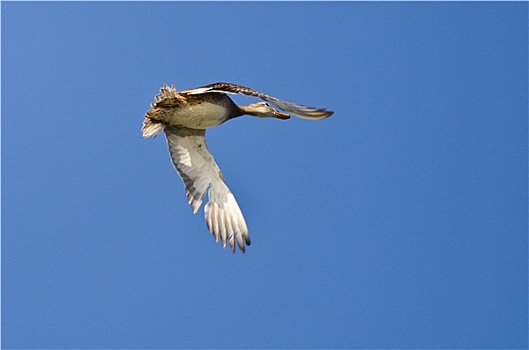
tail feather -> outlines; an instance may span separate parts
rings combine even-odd
[[[148,138],[152,136],[154,139],[164,128],[164,124],[161,122],[156,121],[149,118],[145,118],[145,119],[142,126],[142,133],[144,138]]]
[[[161,122],[151,118],[154,117],[155,119],[159,111],[157,108],[157,104],[164,100],[177,98],[177,92],[175,86],[173,85],[169,87],[167,84],[164,84],[159,93],[155,96],[154,100],[150,105],[151,108],[147,111],[145,119],[142,126],[142,133],[144,138],[148,138],[152,136],[154,138],[163,130],[165,125]]]

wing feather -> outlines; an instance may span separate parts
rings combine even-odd
[[[233,195],[225,183],[221,172],[219,168],[208,149],[205,142],[205,130],[198,130],[176,127],[167,125],[164,129],[172,162],[176,170],[184,182],[187,197],[194,214],[198,211],[203,201],[206,192],[208,192],[208,202],[205,206],[205,218],[209,231],[214,235],[216,242],[220,238],[225,248],[229,242],[233,253],[236,249],[234,244],[236,240],[241,251],[245,253],[245,243],[250,246],[250,238],[247,226],[241,211]]]

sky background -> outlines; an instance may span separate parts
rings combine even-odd
[[[528,3],[218,3],[62,3],[2,3],[2,344],[4,348],[527,348],[527,189]],[[224,250],[207,230],[202,209],[194,216],[186,200],[183,185],[172,167],[164,138],[143,140],[140,130],[145,111],[164,82],[183,90],[219,81],[239,83],[292,102],[327,108],[336,113],[324,121],[239,119],[207,132],[208,144],[245,215],[253,241],[245,255]],[[248,98],[234,97],[237,103],[257,102]]]

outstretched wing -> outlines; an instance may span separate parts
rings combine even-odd
[[[245,253],[245,243],[250,246],[250,238],[244,218],[235,198],[225,183],[222,174],[213,157],[207,148],[205,141],[205,130],[199,130],[176,127],[167,125],[164,129],[172,162],[183,181],[185,185],[188,201],[194,213],[198,211],[203,201],[206,192],[208,192],[209,201],[205,206],[205,217],[208,228],[213,234],[217,242],[220,236],[224,247],[229,243],[234,253],[236,240],[241,251]]]
[[[262,93],[244,86],[228,83],[219,82],[205,86],[179,92],[182,94],[200,94],[213,92],[222,93],[240,94],[257,97],[271,103],[277,107],[285,111],[304,119],[315,120],[324,119],[332,115],[334,112],[325,109],[305,106],[282,100]]]

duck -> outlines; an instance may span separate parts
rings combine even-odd
[[[241,210],[233,194],[228,187],[221,171],[208,148],[205,139],[206,130],[220,125],[230,120],[246,115],[263,118],[289,119],[291,114],[300,118],[310,120],[319,120],[327,118],[335,112],[321,108],[310,107],[282,100],[247,87],[231,83],[219,82],[212,84],[187,90],[177,91],[174,85],[170,86],[164,84],[147,111],[142,126],[142,134],[144,138],[155,138],[163,131],[165,135],[171,160],[184,185],[188,202],[194,214],[198,213],[207,192],[208,200],[204,207],[205,220],[209,231],[213,234],[216,242],[220,239],[224,248],[229,244],[234,254],[237,246],[243,254],[251,243],[248,227]],[[227,94],[239,94],[258,98],[264,101],[238,106]]]

